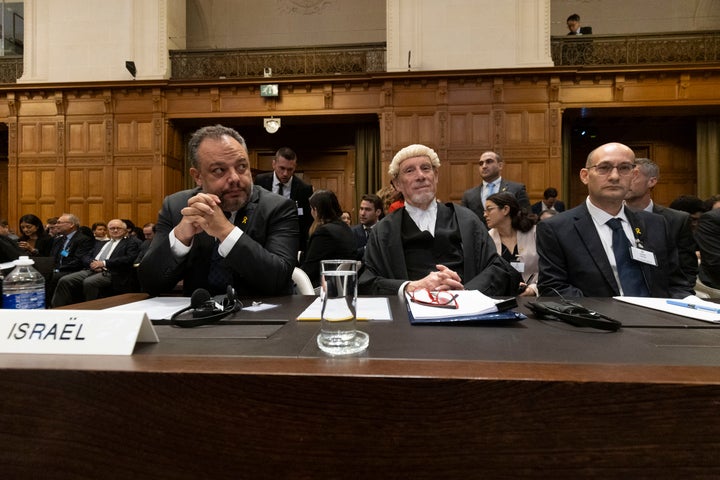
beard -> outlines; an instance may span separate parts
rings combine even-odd
[[[419,208],[427,208],[430,204],[435,198],[435,192],[427,191],[425,192],[413,193],[405,200],[412,205]]]
[[[219,195],[221,202],[220,206],[223,211],[230,212],[238,211],[248,203],[253,189],[253,184],[252,182],[245,187],[240,186],[240,187],[231,191],[225,192]]]

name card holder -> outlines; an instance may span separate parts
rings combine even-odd
[[[131,355],[136,343],[158,343],[159,339],[145,311],[43,310],[3,310],[0,325],[0,353],[59,354],[116,355]]]

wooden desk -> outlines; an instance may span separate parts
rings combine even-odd
[[[518,477],[551,478],[634,478],[659,477],[708,478],[720,476],[720,331],[708,325],[609,300],[585,299],[586,305],[642,328],[628,328],[616,333],[603,333],[529,319],[509,327],[410,327],[402,304],[392,297],[393,322],[359,322],[359,328],[370,334],[370,350],[355,358],[324,357],[315,344],[318,322],[289,322],[268,339],[170,339],[159,326],[160,344],[140,344],[132,357],[0,355],[0,469],[4,477],[97,478],[411,478],[416,479]],[[240,313],[247,318],[294,318],[313,298],[298,296],[266,300],[283,304],[279,309],[254,314]],[[709,326],[705,329],[647,328],[681,324]]]

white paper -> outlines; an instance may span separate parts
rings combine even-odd
[[[660,298],[638,297],[615,296],[614,299],[628,303],[665,312],[668,313],[695,319],[715,323],[720,323],[720,314],[702,310],[668,304],[668,300],[678,300],[676,299]],[[720,304],[705,301],[693,295],[680,300],[689,304],[700,305],[704,305],[713,308],[720,308]]]
[[[419,319],[425,319],[468,316],[488,313],[497,312],[497,303],[503,300],[497,300],[490,297],[477,290],[452,290],[447,292],[452,295],[457,295],[456,300],[458,307],[455,309],[424,305],[411,301],[411,295],[406,293],[406,299],[414,318]]]
[[[384,297],[358,297],[356,314],[357,320],[374,320],[387,321],[392,320],[389,306],[388,299]],[[298,316],[298,320],[320,320],[322,305],[321,297],[318,297]]]
[[[144,300],[130,303],[106,309],[104,311],[144,311],[151,320],[169,320],[173,314],[182,309],[190,306],[191,298],[187,297],[155,297]]]

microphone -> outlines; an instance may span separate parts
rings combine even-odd
[[[207,302],[212,298],[210,294],[207,290],[203,289],[197,289],[191,294],[191,299],[190,308],[198,308]]]
[[[240,310],[243,306],[241,301],[236,297],[235,292],[232,286],[228,286],[227,293],[223,300],[222,305],[214,301],[211,295],[207,290],[200,288],[193,291],[189,306],[173,314],[170,320],[171,324],[183,328],[189,328],[211,324],[219,321],[229,315]],[[182,318],[181,315],[187,311],[191,311],[191,318]]]

